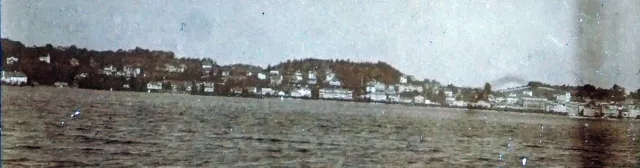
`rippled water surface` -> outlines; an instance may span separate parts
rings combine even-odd
[[[56,88],[2,87],[2,111],[3,115],[2,142],[3,167],[133,167],[179,166],[184,167],[271,167],[275,166],[296,167],[508,167],[521,166],[521,158],[528,158],[527,167],[636,167],[638,159],[638,120],[608,120],[580,119],[549,115],[448,109],[323,101],[231,98],[182,95],[96,91],[76,89]],[[70,116],[78,108],[82,114],[73,121]]]

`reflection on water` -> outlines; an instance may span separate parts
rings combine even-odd
[[[638,166],[637,162],[637,146],[635,142],[636,138],[635,138],[637,130],[632,126],[635,121],[623,120],[601,119],[582,119],[576,121],[575,132],[572,138],[573,145],[572,149],[579,152],[578,156],[583,167],[631,167]]]

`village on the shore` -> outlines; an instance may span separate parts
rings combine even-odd
[[[630,95],[624,94],[624,88],[614,85],[610,96],[623,98],[614,100],[610,99],[596,100],[581,95],[578,90],[567,87],[554,87],[534,84],[492,91],[489,82],[482,88],[460,87],[441,84],[434,80],[417,80],[413,76],[399,73],[395,79],[382,78],[377,75],[365,75],[366,71],[357,72],[347,75],[341,75],[329,66],[294,67],[290,62],[277,67],[259,68],[243,66],[220,66],[209,60],[195,60],[197,67],[183,63],[167,61],[163,64],[147,65],[139,62],[127,64],[124,60],[117,65],[105,63],[96,65],[93,58],[85,60],[80,56],[64,56],[69,59],[54,58],[56,54],[47,53],[32,57],[21,58],[19,52],[4,52],[2,79],[3,85],[33,85],[45,79],[32,69],[14,66],[25,64],[22,59],[28,59],[32,65],[34,60],[40,65],[47,66],[55,63],[51,60],[56,60],[60,64],[47,69],[51,73],[65,72],[70,74],[48,84],[57,87],[76,87],[94,89],[106,89],[114,91],[132,91],[160,93],[205,95],[216,96],[235,96],[261,98],[296,99],[315,99],[377,103],[400,104],[416,106],[435,106],[439,107],[487,109],[527,112],[546,113],[575,116],[627,118],[640,118],[640,108],[637,101],[637,92]],[[108,79],[125,81],[96,88],[88,86],[93,81]],[[203,80],[168,78],[168,74],[179,76],[186,73],[197,74]],[[83,62],[88,62],[93,69],[89,71],[82,71]],[[62,66],[70,67],[73,73],[66,72]],[[350,73],[349,68],[341,68],[340,71]],[[56,48],[52,50],[64,51],[68,48]],[[33,75],[28,75],[20,70],[28,71]],[[610,95],[606,92],[604,98]],[[138,85],[135,90],[133,85]],[[28,78],[40,78],[34,80]]]

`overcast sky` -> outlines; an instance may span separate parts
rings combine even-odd
[[[505,76],[513,76],[557,84],[581,84],[580,80],[609,88],[615,83],[634,90],[640,87],[640,55],[638,45],[640,21],[640,2],[635,0],[609,1],[593,1],[602,6],[597,10],[583,11],[574,0],[523,0],[513,1],[491,0],[359,0],[344,1],[290,0],[266,1],[243,0],[227,1],[201,0],[32,0],[2,0],[2,37],[20,41],[28,45],[43,45],[47,43],[66,46],[70,45],[99,50],[133,49],[137,46],[153,50],[166,50],[175,52],[177,56],[196,57],[209,57],[223,64],[236,63],[251,63],[263,66],[294,58],[318,58],[349,59],[359,61],[386,61],[405,73],[421,78],[435,79],[445,83],[467,86],[479,86]],[[578,43],[587,37],[578,32],[582,23],[601,26],[609,30],[600,38],[604,53],[592,55],[589,60],[599,63],[579,63],[582,54],[578,50],[597,43]]]

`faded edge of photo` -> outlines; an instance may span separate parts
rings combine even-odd
[[[2,87],[0,87],[0,149],[3,149],[2,140],[2,131],[3,127],[2,120],[3,122],[2,114],[3,116],[2,107]],[[0,59],[4,60],[4,57],[3,52],[4,54],[2,43],[0,43]],[[4,160],[2,154],[4,152],[0,152],[0,168],[2,168],[3,163],[2,161]],[[2,0],[0,0],[0,15],[2,12]],[[1,26],[3,23],[1,17],[0,18],[0,24]],[[0,69],[3,69],[3,64],[0,64]],[[1,28],[2,29],[0,25],[0,32],[1,32]]]

